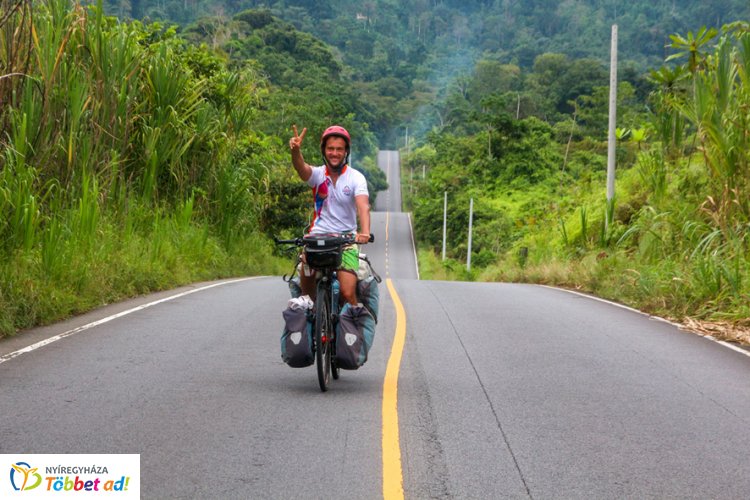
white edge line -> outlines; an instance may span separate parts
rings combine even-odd
[[[0,356],[0,364],[26,353],[31,352],[45,346],[85,330],[95,327],[113,320],[138,311],[197,292],[220,286],[258,278],[260,277],[249,277],[215,283],[183,292],[145,304],[138,306],[70,330],[33,344],[13,352]]]
[[[569,293],[615,306],[620,308],[646,316],[650,318],[657,319],[676,326],[680,326],[677,324],[669,321],[665,319],[653,316],[628,306],[591,295],[568,289],[548,285],[540,284],[539,286],[555,290],[563,291]]]
[[[417,255],[414,236],[411,218],[411,214],[407,212],[407,217],[409,222],[410,234],[412,244],[416,270],[417,280],[421,280],[419,272],[418,260]]]
[[[708,335],[702,335],[703,337],[715,342],[721,345],[734,351],[744,355],[750,357],[750,352],[746,350],[731,344],[725,341],[719,340],[712,336]]]
[[[567,289],[546,285],[538,285],[546,288],[563,291],[569,293],[615,306],[647,317],[650,319],[666,323],[681,330],[687,330],[684,326],[660,317],[651,315],[625,305],[614,302],[594,296]],[[699,336],[719,344],[734,351],[744,355],[750,358],[750,351],[741,348],[733,345],[725,341],[720,340],[710,335],[694,332]]]

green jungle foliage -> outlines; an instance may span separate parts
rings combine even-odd
[[[356,137],[355,150],[371,181],[373,197],[385,178],[363,154],[374,152],[374,138],[348,101],[315,90],[311,82],[274,83],[292,77],[264,63],[264,53],[278,51],[296,40],[307,51],[296,51],[284,60],[292,69],[330,62],[324,82],[344,88],[337,76],[340,69],[330,56],[330,49],[312,37],[273,23],[267,27],[268,46],[252,38],[236,41],[233,55],[190,41],[175,30],[159,24],[124,23],[103,15],[102,9],[58,0],[34,3],[28,0],[0,0],[0,301],[0,335],[67,316],[127,296],[203,279],[286,270],[287,260],[274,258],[270,234],[299,234],[310,220],[309,193],[291,168],[286,142],[293,122],[310,128],[311,136],[335,119],[351,129]],[[320,153],[314,137],[305,145],[307,158],[313,163]]]
[[[605,202],[607,88],[595,85],[569,102],[572,110],[566,117],[556,86],[548,87],[548,98],[558,104],[553,114],[524,117],[522,99],[513,104],[508,95],[497,94],[497,88],[479,84],[487,65],[479,61],[474,76],[450,92],[451,111],[460,110],[460,118],[449,126],[433,130],[406,158],[405,192],[415,215],[415,230],[431,276],[468,279],[530,281],[576,287],[678,319],[687,317],[748,323],[750,316],[750,105],[750,24],[737,22],[718,30],[705,29],[671,37],[672,60],[679,65],[650,71],[646,102],[640,104],[629,82],[620,82],[616,196],[612,203]],[[447,231],[448,259],[442,263],[434,258],[442,247],[443,198],[447,192],[450,208]],[[514,72],[527,93],[545,77],[540,63],[530,73]],[[469,200],[474,198],[472,270],[466,271]],[[562,56],[542,55],[537,63],[554,61],[562,78],[576,65]],[[596,76],[600,71],[593,68],[585,73]],[[488,89],[473,95],[471,89]]]

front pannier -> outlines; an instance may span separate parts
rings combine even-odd
[[[307,311],[300,309],[294,309],[290,307],[283,311],[283,315],[285,323],[284,329],[281,338],[281,356],[283,361],[290,366],[295,368],[313,365],[314,359],[312,348],[313,343],[312,336],[312,322],[308,320],[308,315]]]
[[[359,302],[358,307],[345,304],[339,317],[336,340],[336,365],[344,369],[357,369],[366,362],[370,348],[373,344],[379,310],[379,291],[378,287],[379,277],[368,273],[365,278],[357,281],[357,295]]]
[[[365,336],[365,323],[369,320],[372,325],[374,334],[374,320],[366,308],[362,306],[353,306],[347,303],[342,309],[337,326],[335,358],[336,367],[348,370],[356,370],[365,363],[372,340],[368,343]]]

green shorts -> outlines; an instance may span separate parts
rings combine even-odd
[[[352,245],[344,248],[342,255],[342,259],[341,270],[349,271],[356,274],[359,268],[359,250],[357,245]]]

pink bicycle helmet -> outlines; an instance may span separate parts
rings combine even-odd
[[[334,125],[327,128],[324,132],[321,137],[321,153],[325,154],[325,146],[327,139],[333,136],[342,138],[346,141],[347,153],[349,152],[351,140],[350,135],[346,129],[338,125]]]

